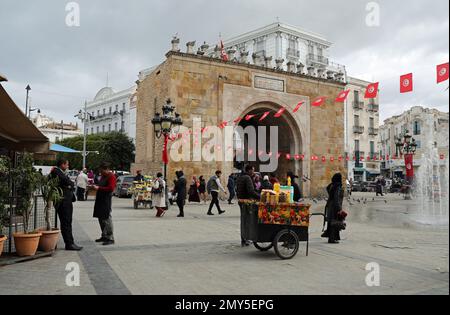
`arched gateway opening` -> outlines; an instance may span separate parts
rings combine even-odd
[[[269,162],[261,161],[260,156],[265,147],[265,153],[271,153],[273,157],[278,159],[278,164],[276,168],[272,173],[276,174],[278,178],[284,180],[288,171],[291,171],[300,177],[303,173],[302,161],[295,159],[296,155],[302,153],[302,143],[300,130],[295,120],[288,111],[284,112],[282,116],[278,118],[273,116],[283,107],[277,104],[267,102],[255,104],[246,110],[240,117],[244,117],[238,125],[244,129],[250,126],[255,130],[256,136],[256,149],[253,142],[249,140],[249,135],[245,134],[243,139],[237,134],[235,134],[235,142],[237,150],[241,149],[245,153],[240,157],[244,157],[243,161],[238,158],[238,154],[236,154],[234,162],[234,167],[240,169],[249,164],[254,166],[256,171],[266,174],[261,166],[269,164]],[[278,137],[272,137],[272,142],[274,139],[277,143],[275,152],[272,152],[273,148],[273,144],[271,141],[271,127],[278,127]],[[259,132],[266,132],[265,143],[260,143]],[[259,119],[268,111],[272,113],[262,121]],[[247,121],[246,116],[256,116]],[[291,159],[286,158],[286,154],[291,154]],[[262,131],[259,127],[266,127]],[[278,158],[278,153],[282,153],[280,157]]]

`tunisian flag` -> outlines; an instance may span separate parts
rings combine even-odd
[[[405,157],[406,176],[408,178],[413,178],[414,176],[413,158],[413,154],[406,154]]]
[[[286,108],[284,107],[280,109],[274,116],[275,118],[279,118],[283,115],[286,110]]]
[[[259,120],[261,122],[267,118],[270,114],[272,112],[268,111],[266,112],[265,112]]]
[[[413,73],[409,73],[411,74],[407,74],[400,77],[400,93],[405,93],[412,92],[413,90]]]
[[[320,97],[316,99],[315,99],[311,105],[315,107],[319,107],[324,104],[325,100],[326,102],[326,97]]]
[[[442,82],[447,81],[449,78],[449,63],[444,63],[446,64],[438,65],[437,68],[437,82],[438,84]]]
[[[300,101],[297,105],[293,112],[295,113],[299,111],[301,107],[305,102],[304,101]]]
[[[229,61],[229,58],[225,50],[224,44],[222,40],[220,41],[221,53],[221,59],[226,62]]]
[[[346,90],[346,91],[341,92],[336,99],[335,102],[341,103],[345,102],[345,101],[347,98],[350,92],[350,90]]]
[[[366,90],[365,97],[367,99],[373,99],[377,97],[378,95],[379,82],[377,82],[368,85]]]
[[[163,163],[166,165],[169,163],[168,148],[168,146],[169,136],[165,136],[164,140],[164,144],[162,156]]]

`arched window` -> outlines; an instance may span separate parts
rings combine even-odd
[[[416,120],[415,122],[414,120],[413,129],[414,135],[420,135],[421,133],[421,126],[420,122]]]

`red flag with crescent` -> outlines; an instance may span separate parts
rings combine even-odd
[[[346,90],[346,91],[341,92],[336,99],[335,102],[341,103],[345,102],[345,101],[347,98],[350,92],[350,90]]]
[[[378,95],[379,82],[375,83],[373,83],[368,85],[366,90],[365,97],[367,99],[373,99],[377,97]]]
[[[400,77],[400,93],[408,93],[413,91],[413,73],[409,73],[411,74],[407,74]]]

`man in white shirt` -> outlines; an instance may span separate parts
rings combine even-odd
[[[215,175],[211,177],[209,181],[208,180],[207,189],[209,194],[211,194],[212,198],[209,208],[208,212],[207,214],[211,216],[215,214],[212,213],[212,209],[214,205],[217,207],[219,214],[220,215],[226,212],[222,211],[220,207],[219,200],[219,195],[220,191],[224,192],[226,195],[226,191],[225,189],[222,185],[220,181],[220,176],[221,178],[222,172],[220,171],[216,171]]]
[[[86,190],[88,185],[89,181],[87,174],[87,170],[85,169],[83,169],[79,174],[76,179],[77,191],[77,200],[80,201],[85,201]]]

